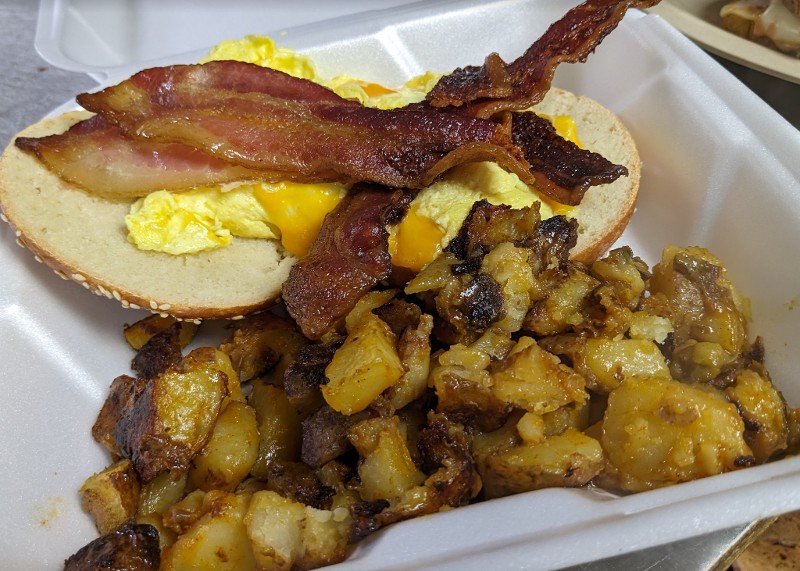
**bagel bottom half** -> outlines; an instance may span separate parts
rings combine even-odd
[[[43,167],[36,158],[17,149],[12,142],[0,158],[0,210],[14,230],[18,242],[63,277],[77,282],[93,293],[117,300],[125,307],[140,308],[185,319],[234,318],[271,306],[279,299],[282,285],[296,259],[285,251],[278,241],[236,238],[227,247],[200,253],[177,256],[139,250],[128,241],[124,219],[132,202],[115,202],[86,193],[63,182]],[[630,174],[610,184],[591,188],[571,214],[579,223],[579,238],[572,257],[582,261],[589,261],[601,255],[621,234],[634,210],[639,186],[640,162],[633,139],[614,113],[590,99],[553,88],[536,110],[549,115],[569,115],[574,119],[582,145],[627,168]],[[21,136],[41,136],[63,131],[88,114],[76,111],[40,121],[21,132]]]

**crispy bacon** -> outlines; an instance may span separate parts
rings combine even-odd
[[[464,107],[465,113],[478,117],[491,117],[498,113],[528,108],[540,102],[550,87],[556,67],[561,63],[584,62],[588,56],[619,23],[629,8],[646,8],[656,4],[661,0],[588,0],[582,4],[572,9],[556,22],[519,58],[507,65],[496,52],[489,55],[482,66],[469,66],[457,69],[440,80],[429,93],[425,101],[433,107]]]
[[[18,147],[36,153],[53,172],[97,195],[142,196],[156,189],[181,190],[198,186],[251,179],[274,181],[321,182],[325,181],[374,182],[394,188],[423,188],[452,166],[467,162],[491,160],[561,203],[577,204],[587,188],[598,179],[612,180],[626,172],[610,162],[588,161],[590,153],[573,146],[560,155],[537,153],[541,149],[561,140],[553,131],[538,130],[523,136],[513,134],[534,121],[519,119],[509,135],[506,124],[422,106],[393,110],[372,109],[344,99],[317,84],[252,64],[228,61],[147,69],[114,86],[78,97],[81,105],[100,116],[75,126],[64,134],[38,139],[17,139]],[[589,163],[601,169],[600,174],[574,168]],[[529,143],[543,133],[548,135],[537,145]],[[511,137],[527,144],[521,147]]]
[[[559,136],[551,122],[533,113],[512,113],[512,140],[516,147],[520,149],[528,161],[535,179],[533,183],[537,190],[563,204],[578,205],[586,191],[593,185],[609,183],[621,176],[627,175],[627,168],[621,165],[616,165],[597,153],[581,149],[574,143]]]
[[[391,260],[388,250],[387,224],[397,218],[412,198],[411,194],[397,190],[392,192],[373,185],[357,185],[333,211],[326,216],[321,229],[308,254],[293,266],[283,287],[283,297],[287,310],[297,322],[305,336],[312,339],[318,339],[352,308],[357,300],[380,281],[388,277],[391,271]]]
[[[303,79],[295,78],[278,71],[243,62],[216,61],[204,64],[172,66],[145,70],[118,84],[96,93],[83,94],[77,99],[85,108],[102,115],[131,137],[168,143],[186,144],[227,162],[262,172],[263,178],[274,181],[289,180],[312,182],[335,180],[376,182],[391,187],[418,188],[427,185],[441,170],[436,164],[451,152],[459,150],[460,161],[473,160],[472,156],[495,160],[516,171],[527,173],[527,164],[502,127],[492,121],[424,109],[383,110],[368,108]]]

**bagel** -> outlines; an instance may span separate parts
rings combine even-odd
[[[275,240],[236,238],[225,248],[181,256],[138,250],[128,239],[124,219],[132,202],[113,201],[90,194],[66,183],[50,172],[34,157],[17,149],[12,141],[0,159],[0,212],[13,229],[18,242],[62,277],[77,282],[91,292],[116,300],[125,307],[140,308],[186,320],[218,318],[237,318],[272,305],[279,300],[282,286],[295,259]],[[628,168],[628,175],[609,184],[592,187],[570,214],[579,223],[579,238],[572,254],[573,259],[588,262],[600,256],[621,234],[635,209],[640,177],[640,160],[633,137],[615,114],[592,99],[553,88],[535,110],[548,115],[569,115],[575,122],[582,146]],[[88,115],[83,111],[74,111],[40,121],[21,132],[20,136],[40,136],[61,132]]]

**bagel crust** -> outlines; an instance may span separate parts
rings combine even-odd
[[[226,248],[184,256],[141,251],[128,241],[124,220],[132,201],[113,202],[90,194],[66,184],[47,170],[33,157],[17,149],[11,142],[0,160],[0,206],[4,218],[13,227],[18,242],[63,278],[75,281],[94,293],[117,300],[125,307],[140,308],[189,320],[216,318],[235,318],[273,305],[279,298],[282,286],[295,259],[274,240],[233,239]],[[64,131],[75,122],[89,115],[83,112],[71,112],[54,118],[42,120],[19,134],[26,136],[39,136]]]
[[[186,320],[239,317],[271,306],[279,300],[282,286],[296,258],[288,254],[278,241],[236,238],[226,247],[201,253],[179,256],[138,250],[128,239],[124,219],[133,201],[113,201],[90,194],[66,183],[43,167],[37,159],[17,149],[12,140],[0,159],[0,213],[14,230],[18,242],[62,277],[76,282],[95,294],[115,299],[125,307],[140,308]],[[635,208],[640,176],[640,159],[631,135],[614,113],[592,100],[553,87],[535,111],[551,115],[569,115],[574,119],[582,146],[627,167],[629,174],[610,184],[591,187],[571,215],[579,221],[579,237],[571,258],[587,262],[595,259],[608,249],[622,233]],[[40,121],[21,132],[20,136],[40,136],[64,131],[74,123],[88,116],[87,112],[76,111]]]

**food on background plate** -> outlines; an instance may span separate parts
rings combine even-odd
[[[516,113],[511,131],[487,117],[529,107],[545,97],[557,62],[581,61],[631,6],[648,4],[632,2],[589,2],[553,28],[525,56],[507,66],[494,56],[483,66],[456,71],[456,80],[440,79],[423,100],[398,109],[371,109],[307,80],[229,60],[148,70],[99,93],[81,95],[80,103],[99,113],[91,118],[72,113],[37,124],[7,150],[0,166],[0,204],[23,244],[60,273],[92,291],[134,306],[189,319],[239,316],[274,303],[309,236],[282,245],[273,240],[232,239],[226,247],[175,256],[141,250],[130,244],[124,221],[135,195],[171,188],[177,190],[224,183],[227,197],[244,194],[229,186],[258,179],[259,189],[244,198],[245,205],[274,203],[283,215],[287,193],[299,194],[310,185],[335,184],[326,196],[330,205],[353,183],[365,180],[405,187],[405,198],[433,182],[440,186],[477,162],[494,161],[520,190],[535,184],[541,202],[569,210],[584,223],[577,257],[595,258],[620,234],[633,210],[638,189],[639,161],[631,138],[614,116],[588,100],[554,90],[543,104],[560,113],[572,113],[579,124],[578,139],[588,148],[615,155],[616,164],[566,141],[553,131],[549,122],[529,113]],[[412,236],[403,256],[403,238],[392,240],[402,262],[416,272],[446,241],[438,221],[423,217],[412,204],[407,222],[423,226],[431,237],[428,255],[420,260],[414,230],[400,233]],[[218,216],[210,226],[196,223],[192,213],[168,221],[167,226],[178,226],[180,235],[197,233],[214,240]],[[277,124],[289,115],[300,128],[286,129],[255,120],[252,105],[269,110]],[[261,129],[255,150],[236,137],[256,124]],[[224,99],[226,108],[246,109],[247,125],[236,123],[241,118],[215,112]],[[254,221],[249,225],[284,236],[278,220]],[[285,221],[285,238],[291,238],[294,220],[312,218],[304,214]],[[52,204],[65,213],[58,226],[52,224]],[[41,136],[65,130],[79,120],[66,138]],[[154,215],[172,207],[162,194]],[[242,223],[241,205],[233,204],[234,218]],[[565,35],[565,23],[584,22]],[[228,150],[222,157],[210,153],[209,148]],[[392,210],[401,218],[405,203]],[[463,94],[453,89],[473,85]],[[172,121],[186,113],[189,120]],[[581,35],[589,25],[594,33]],[[246,158],[232,163],[231,156]],[[76,183],[93,191],[78,190]]]
[[[796,57],[800,57],[800,3],[796,0],[735,0],[724,5],[720,10],[720,16],[723,28],[741,37],[751,40]]]

